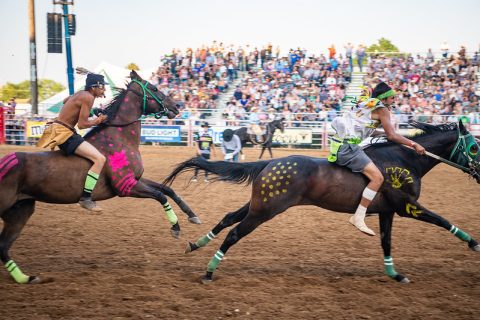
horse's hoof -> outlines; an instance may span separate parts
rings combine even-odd
[[[188,242],[185,250],[185,254],[186,254],[198,249],[199,248],[195,243],[189,242]]]
[[[177,230],[172,228],[171,230],[171,234],[174,238],[178,239],[180,238],[180,234],[181,234],[180,230]]]
[[[410,280],[406,277],[400,274],[397,274],[394,279],[398,282],[403,284],[407,284],[410,283]]]
[[[471,250],[476,252],[480,252],[480,245],[475,245],[477,246],[474,246],[470,248]]]
[[[473,251],[480,252],[480,244],[479,246],[478,242],[473,239],[471,239],[468,244],[469,248]]]
[[[189,217],[188,220],[190,223],[195,224],[201,224],[201,220],[196,216],[192,217]]]
[[[28,284],[42,284],[49,283],[54,281],[54,279],[50,277],[45,278],[41,278],[37,276],[30,276],[30,278],[28,282]]]
[[[212,280],[212,276],[205,275],[205,277],[204,275],[201,279],[201,283],[204,284],[208,284],[212,283],[213,279]]]

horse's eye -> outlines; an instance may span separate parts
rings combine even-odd
[[[473,155],[476,155],[477,154],[479,149],[478,145],[474,144],[475,145],[472,145],[469,152]]]

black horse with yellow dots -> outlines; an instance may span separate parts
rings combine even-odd
[[[217,180],[252,184],[252,195],[250,201],[241,208],[228,214],[207,234],[198,239],[195,243],[189,243],[186,252],[190,252],[206,245],[220,233],[223,229],[238,223],[229,233],[218,250],[208,264],[206,275],[201,279],[205,282],[211,281],[213,273],[228,250],[232,246],[259,226],[290,207],[300,205],[313,205],[339,212],[353,213],[358,205],[364,189],[368,182],[366,177],[329,162],[325,159],[294,155],[283,158],[247,163],[209,162],[199,158],[192,158],[179,165],[163,183],[171,183],[179,173],[199,168],[217,175]],[[418,200],[421,189],[421,178],[442,160],[468,173],[480,184],[480,166],[478,160],[478,146],[475,140],[461,123],[435,126],[421,123],[411,124],[424,132],[413,138],[437,158],[419,156],[415,151],[391,142],[375,144],[366,149],[366,152],[385,176],[385,182],[367,212],[379,214],[382,247],[384,252],[384,271],[390,277],[402,283],[410,282],[407,277],[395,271],[391,254],[391,234],[394,214],[437,225],[447,230],[466,243],[474,251],[480,251],[480,246],[469,234],[420,204]]]

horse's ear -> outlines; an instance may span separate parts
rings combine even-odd
[[[460,118],[459,123],[459,129],[462,134],[467,134],[467,131],[464,125],[463,124],[462,120]]]
[[[130,74],[130,78],[133,79],[139,79],[139,75],[137,74],[135,70],[131,70]]]

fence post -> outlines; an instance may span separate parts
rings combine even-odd
[[[0,144],[5,144],[5,139],[6,141],[5,134],[5,125],[4,108],[2,107],[0,107]]]
[[[325,120],[323,122],[322,140],[322,151],[324,151],[328,150],[328,143],[327,145],[328,135],[327,125],[328,123],[327,118],[325,118]]]
[[[188,119],[188,125],[187,140],[187,144],[190,148],[193,144],[192,142],[193,138],[193,133],[192,135],[193,130],[192,123],[192,119]]]

